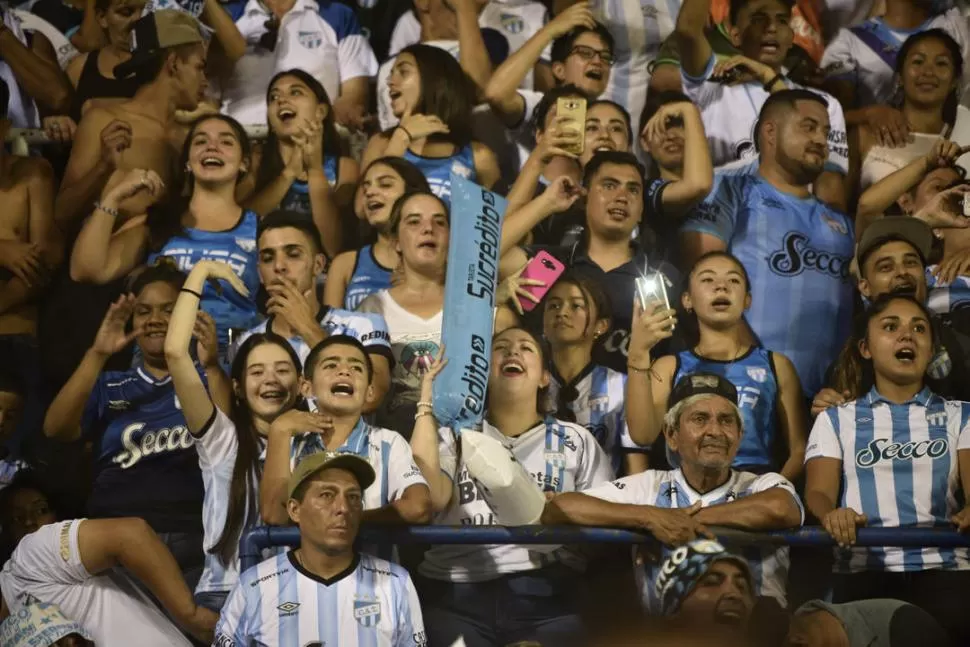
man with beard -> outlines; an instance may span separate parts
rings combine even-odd
[[[705,526],[716,525],[757,532],[799,527],[805,518],[803,508],[792,483],[777,473],[756,474],[732,470],[731,465],[739,447],[743,426],[737,404],[737,390],[727,379],[713,374],[697,373],[683,377],[671,392],[668,411],[664,420],[664,432],[668,451],[675,455],[680,467],[672,470],[647,470],[585,491],[560,494],[547,503],[541,519],[544,524],[572,524],[629,528],[648,531],[666,546],[677,546],[709,534]],[[753,547],[745,553],[745,559],[757,577],[748,582],[748,592],[774,598],[784,606],[789,562],[787,547]],[[640,579],[642,602],[651,613],[665,613],[669,607],[666,586],[652,584],[659,578],[670,577],[667,572],[647,562]],[[734,578],[734,572],[717,576]]]
[[[888,293],[897,292],[910,294],[921,303],[927,303],[927,283],[926,260],[932,254],[934,234],[929,225],[914,216],[882,217],[867,228],[858,245],[857,261],[860,278],[857,286],[862,298],[872,301]],[[970,357],[970,331],[952,321],[945,325],[940,314],[934,314],[934,326],[940,336],[940,346],[928,370],[927,383],[933,392],[949,399],[970,400],[970,375],[965,358]],[[859,395],[860,384],[871,383],[871,375],[865,375],[862,368],[852,361],[853,354],[847,351],[858,342],[851,338],[846,343],[846,348],[830,370],[827,386],[817,393],[812,404],[813,417],[830,406],[838,406]]]
[[[715,166],[746,159],[753,162],[758,150],[758,113],[773,93],[801,87],[787,78],[784,64],[793,43],[794,33],[791,23],[794,0],[731,0],[729,9],[730,41],[741,53],[719,63],[705,33],[711,11],[711,0],[685,0],[677,19],[676,36],[681,55],[681,74],[684,91],[701,110]],[[848,172],[848,150],[845,119],[840,103],[828,94],[812,90],[824,102],[830,122],[825,134],[829,144],[824,171],[815,174],[812,184],[815,195],[828,204],[844,210],[846,202],[845,176]]]
[[[746,318],[760,345],[791,358],[808,398],[821,388],[827,367],[834,360],[849,331],[852,308],[852,287],[848,280],[854,241],[852,221],[845,215],[828,207],[811,194],[811,187],[823,171],[828,152],[829,116],[825,99],[809,90],[783,90],[772,95],[761,110],[757,131],[760,155],[757,173],[738,175],[717,172],[712,193],[687,219],[681,233],[685,265],[690,267],[704,252],[728,250],[742,262],[751,280],[752,305]]]

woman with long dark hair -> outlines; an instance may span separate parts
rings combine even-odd
[[[852,149],[859,155],[854,161],[861,191],[915,159],[928,153],[937,139],[943,137],[964,146],[970,144],[970,110],[960,105],[960,88],[964,65],[963,54],[960,45],[942,29],[932,29],[910,36],[902,46],[896,59],[896,76],[900,97],[896,105],[911,130],[911,141],[900,147],[880,146],[881,136],[866,124],[856,129]]]
[[[806,412],[800,382],[791,361],[783,355],[751,343],[744,313],[751,303],[750,285],[746,270],[732,254],[717,251],[705,254],[694,264],[688,275],[687,288],[681,298],[681,304],[688,314],[684,327],[689,349],[676,354],[660,357],[650,367],[653,420],[659,422],[667,411],[671,390],[686,374],[709,373],[723,376],[734,384],[738,392],[744,432],[733,466],[736,470],[756,473],[779,472],[792,482],[802,473],[806,439]],[[642,340],[637,329],[630,348],[640,349]],[[632,402],[641,397],[641,393],[634,391],[627,395]]]
[[[246,205],[262,216],[278,208],[304,214],[312,218],[320,234],[325,253],[332,259],[340,252],[342,243],[340,211],[351,204],[359,170],[356,162],[343,154],[330,99],[321,83],[302,70],[293,69],[276,74],[270,81],[267,92],[267,119],[270,130],[259,159],[255,161],[255,192]]]
[[[427,180],[417,167],[400,157],[383,157],[375,160],[366,167],[356,193],[355,214],[376,232],[376,240],[360,249],[344,252],[335,258],[329,269],[324,291],[324,303],[330,307],[354,310],[371,294],[390,287],[392,273],[399,260],[394,241],[388,226],[393,205],[400,196],[409,192],[431,192]]]
[[[585,560],[569,550],[535,551],[520,545],[496,545],[488,546],[433,546],[426,554],[418,573],[429,645],[450,645],[462,635],[469,645],[498,647],[522,641],[561,646],[586,645],[576,597]],[[487,396],[487,414],[480,433],[502,442],[525,469],[536,478],[542,491],[554,493],[584,490],[613,479],[608,456],[585,427],[547,415],[544,400],[550,378],[540,340],[526,330],[512,326],[493,337]],[[429,485],[437,524],[470,526],[495,524],[497,517],[461,459],[460,442],[453,430],[437,426],[431,407],[433,380],[443,364],[437,360],[423,378],[419,405],[411,441],[413,456]]]
[[[970,555],[967,548],[897,547],[856,547],[857,528],[956,527],[963,532],[970,530],[970,417],[970,404],[941,398],[926,386],[926,375],[937,341],[929,313],[923,304],[908,295],[888,294],[876,299],[865,314],[863,335],[855,348],[862,362],[870,366],[872,379],[860,397],[820,413],[811,432],[807,454],[805,504],[839,545],[834,565],[834,603],[874,598],[894,598],[918,605],[935,617],[948,632],[954,645],[970,645],[970,620],[962,597],[970,585]]]
[[[417,166],[427,178],[433,192],[450,205],[450,173],[456,173],[487,188],[494,186],[500,175],[496,156],[488,147],[472,138],[472,111],[474,107],[475,93],[460,65],[448,52],[433,46],[418,44],[403,49],[397,56],[388,82],[393,114],[401,122],[392,130],[372,137],[364,153],[362,162],[364,166],[374,159],[387,156],[402,157]]]
[[[228,347],[230,329],[249,329],[259,317],[254,296],[260,284],[256,263],[256,228],[259,215],[240,206],[235,195],[238,184],[248,171],[250,163],[250,144],[243,127],[233,119],[222,115],[209,115],[197,119],[189,128],[173,187],[164,187],[158,175],[151,171],[137,169],[128,171],[105,188],[95,210],[85,223],[75,243],[71,259],[71,278],[102,284],[124,277],[141,264],[161,256],[173,257],[180,270],[187,271],[202,259],[226,259],[249,290],[248,295],[242,295],[226,283],[203,285],[203,305],[216,321],[222,355]],[[124,201],[144,192],[159,200],[144,214],[120,213],[119,207]]]
[[[255,333],[240,346],[231,368],[233,399],[229,412],[222,411],[213,401],[194,367],[190,347],[204,285],[211,280],[225,281],[242,294],[248,289],[227,263],[205,260],[197,263],[186,280],[172,313],[164,348],[172,380],[190,433],[195,437],[204,488],[203,517],[205,567],[195,595],[200,605],[218,611],[238,579],[239,573],[238,542],[245,528],[258,524],[258,487],[269,427],[276,418],[293,407],[298,398],[301,373],[299,359],[287,340],[273,333]]]

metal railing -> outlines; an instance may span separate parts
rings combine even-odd
[[[360,534],[363,541],[378,541],[395,543],[452,544],[547,544],[614,543],[632,544],[657,542],[651,534],[608,528],[568,526],[451,526],[364,526]],[[902,547],[936,547],[947,548],[970,547],[970,535],[964,535],[948,528],[860,528],[857,532],[857,546]],[[712,529],[720,540],[735,544],[789,546],[823,548],[835,546],[835,541],[820,527],[804,527],[796,530],[756,533],[720,528]],[[261,561],[261,551],[267,548],[281,546],[298,547],[300,539],[299,530],[294,527],[265,527],[250,529],[243,536],[240,543],[241,570],[246,570]]]

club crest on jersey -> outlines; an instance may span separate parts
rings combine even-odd
[[[521,33],[524,29],[524,22],[522,18],[513,14],[502,13],[500,17],[501,22],[504,29],[511,34],[516,34]]]
[[[471,170],[466,165],[459,161],[453,161],[451,168],[451,173],[467,179],[471,177]]]
[[[375,598],[363,596],[355,596],[353,607],[353,612],[355,620],[363,627],[371,628],[377,626],[381,617],[381,610],[380,601]]]
[[[255,239],[247,238],[235,238],[235,242],[237,246],[245,252],[250,253],[254,252],[256,247],[256,243]]]
[[[944,426],[947,424],[948,416],[945,411],[942,411],[934,413],[925,415],[928,425],[933,426]]]
[[[318,31],[311,31],[307,32],[301,31],[298,34],[298,38],[300,43],[304,48],[313,49],[320,47],[322,43],[322,33]]]
[[[753,380],[757,382],[762,383],[766,382],[767,378],[767,369],[760,367],[748,367],[747,372],[748,376]]]
[[[848,229],[844,223],[823,212],[819,218],[834,231],[843,235],[848,235]]]

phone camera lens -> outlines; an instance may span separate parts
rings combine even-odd
[[[545,268],[549,270],[554,270],[555,268],[554,264],[548,259],[542,259],[542,263]]]

